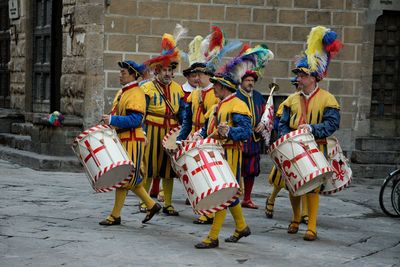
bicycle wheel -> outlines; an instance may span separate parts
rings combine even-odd
[[[379,196],[379,203],[382,210],[385,214],[391,217],[400,217],[400,215],[397,213],[392,204],[392,192],[395,186],[400,179],[400,169],[397,169],[388,175],[382,184]]]
[[[392,191],[391,196],[392,205],[397,214],[400,216],[400,180],[397,180],[395,185]]]

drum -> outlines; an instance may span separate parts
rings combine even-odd
[[[184,187],[188,198],[195,212],[195,213],[204,215],[216,212],[226,208],[239,197],[240,193],[239,185],[228,163],[224,158],[224,150],[217,140],[210,138],[206,138],[195,142],[189,143],[177,152],[174,157],[177,168],[177,172]]]
[[[173,158],[174,155],[178,149],[178,147],[176,143],[176,139],[179,134],[181,127],[181,125],[170,130],[164,137],[162,143],[162,145],[164,149],[168,154],[169,156]]]
[[[340,191],[344,189],[349,186],[352,180],[352,171],[350,167],[348,159],[344,155],[337,138],[332,136],[327,138],[328,160],[334,171],[330,179],[327,179],[322,185],[320,193],[325,195],[329,195]]]
[[[88,129],[77,136],[73,143],[72,148],[78,158],[82,164],[92,187],[96,192],[108,192],[116,188],[120,187],[129,182],[134,174],[134,167],[133,163],[129,158],[125,150],[121,144],[116,132],[113,128],[107,125],[97,125]]]
[[[279,168],[285,179],[286,185],[291,193],[295,196],[299,196],[309,192],[320,186],[326,179],[331,177],[333,170],[322,152],[320,152],[312,134],[307,130],[300,129],[289,133],[280,138],[270,146],[269,151],[271,157],[276,167]]]
[[[176,143],[176,139],[179,134],[181,127],[181,125],[170,130],[164,137],[162,143],[162,145],[167,154],[170,156],[171,162],[171,166],[175,173],[177,172],[177,168],[176,163],[174,159],[174,156],[178,149],[178,147]]]

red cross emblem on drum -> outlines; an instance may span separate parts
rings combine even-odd
[[[220,161],[214,161],[216,160],[210,161],[208,160],[206,155],[204,151],[203,150],[199,150],[199,154],[194,157],[195,160],[202,165],[192,171],[191,173],[193,176],[197,173],[203,170],[206,170],[212,181],[214,182],[216,181],[216,177],[212,169],[213,166],[223,165],[223,163],[220,159]],[[213,151],[208,151],[208,154],[211,159],[215,159],[215,155]]]
[[[177,171],[184,186],[189,200],[196,213],[201,214],[209,214],[228,207],[239,195],[239,186],[233,173],[224,157],[224,150],[216,139],[209,138],[193,142],[189,142],[174,155],[172,163]]]

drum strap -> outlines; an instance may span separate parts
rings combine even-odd
[[[168,108],[171,112],[173,114],[171,115],[175,117],[176,120],[176,114],[174,109],[172,105],[166,96],[164,92],[160,86],[156,81],[152,81],[152,82],[159,93],[164,100]]]
[[[299,121],[298,125],[307,124],[307,114],[306,101],[307,101],[303,95],[301,95],[300,98],[301,117],[300,117]]]

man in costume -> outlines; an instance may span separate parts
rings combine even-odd
[[[190,67],[184,70],[183,69],[183,74],[187,80],[182,86],[182,87],[184,94],[184,101],[187,102],[187,99],[194,89],[195,90],[198,86],[199,85],[198,78],[198,74],[196,70],[195,71],[192,64]],[[157,178],[153,178],[150,192],[150,196],[153,197],[157,197],[159,201],[164,201],[164,193],[162,189],[160,190],[159,184],[161,179]]]
[[[268,181],[273,188],[271,194],[267,194],[265,212],[267,218],[273,219],[275,201],[278,194],[282,188],[285,188],[285,180],[282,176],[280,171],[274,166],[273,166],[270,173],[268,177]],[[301,210],[302,210],[300,223],[308,224],[308,215],[307,200],[305,195],[301,197]],[[279,123],[283,110],[283,101],[279,106],[274,119],[274,130],[278,132],[278,127]],[[297,77],[292,77],[291,82],[295,87],[298,92],[298,87]]]
[[[297,77],[299,92],[290,95],[284,102],[282,115],[279,124],[279,135],[282,136],[296,129],[307,129],[313,134],[320,149],[326,156],[327,152],[326,137],[330,136],[339,128],[340,120],[339,105],[334,96],[327,91],[319,87],[318,82],[326,76],[328,65],[333,56],[341,49],[342,45],[340,41],[336,38],[336,33],[322,26],[313,27],[307,41],[307,48],[303,55],[296,63],[296,68],[292,71]],[[320,187],[306,194],[309,220],[308,227],[303,239],[307,241],[314,241],[317,237],[317,231],[316,226],[319,201],[319,193]],[[293,234],[298,233],[300,218],[300,196],[294,196],[290,193],[289,195],[293,211],[292,221],[288,228],[288,233]]]
[[[193,91],[188,98],[185,113],[184,120],[181,131],[177,137],[177,143],[181,145],[181,141],[186,139],[190,134],[194,134],[204,126],[205,120],[205,114],[211,110],[213,106],[219,102],[219,100],[215,95],[213,85],[210,80],[217,66],[220,62],[223,55],[239,47],[242,42],[236,41],[232,41],[228,43],[222,30],[218,26],[213,26],[212,31],[204,40],[201,36],[197,36],[190,42],[188,55],[191,68],[198,76],[198,80],[199,88]],[[192,222],[196,224],[211,224],[213,220],[213,214],[208,215],[202,215],[197,219]]]
[[[183,74],[187,80],[182,86],[183,92],[184,90],[184,96],[185,94],[184,100],[187,101],[187,99],[192,92],[199,86],[198,75],[196,69],[195,71],[192,65],[190,67],[184,70],[183,69]]]
[[[104,220],[100,222],[100,225],[108,226],[121,224],[121,218],[120,213],[125,201],[128,190],[132,190],[149,208],[146,217],[142,222],[144,223],[150,220],[161,208],[160,204],[154,202],[149,196],[143,186],[142,179],[140,176],[140,169],[145,138],[142,126],[143,118],[146,111],[145,100],[145,95],[138,85],[137,79],[141,77],[146,68],[144,65],[141,65],[129,60],[118,63],[120,69],[120,82],[123,87],[116,95],[113,104],[111,115],[103,115],[102,119],[105,123],[115,127],[122,145],[126,150],[135,167],[135,174],[127,185],[116,189],[114,207],[110,215]]]
[[[191,65],[193,73],[194,73],[198,76],[198,80],[199,88],[195,90],[191,93],[187,99],[187,105],[186,105],[184,118],[181,130],[177,138],[177,143],[182,145],[182,140],[184,140],[190,135],[188,134],[193,134],[199,130],[204,126],[205,119],[205,115],[213,106],[219,102],[217,98],[214,93],[213,84],[209,81],[212,75],[212,71],[208,69],[204,63],[197,63],[197,62]],[[213,214],[209,215],[202,215],[197,219],[192,222],[198,224],[211,224],[213,220]]]
[[[262,115],[264,112],[266,102],[263,97],[258,91],[254,90],[255,83],[258,79],[258,76],[256,72],[252,70],[248,70],[243,77],[239,89],[237,93],[237,97],[246,103],[252,114],[252,134],[248,140],[243,145],[243,153],[242,174],[244,186],[244,196],[241,205],[246,208],[258,209],[258,207],[251,199],[251,194],[254,183],[255,177],[259,175],[260,171],[260,162],[261,144],[262,138],[260,134],[265,129],[265,125],[260,122]]]
[[[186,30],[179,25],[177,25],[174,35],[164,34],[162,40],[163,51],[161,56],[151,59],[144,63],[154,70],[155,79],[142,85],[146,100],[146,106],[145,131],[147,135],[148,144],[145,148],[144,159],[144,175],[147,181],[146,186],[148,191],[152,178],[161,178],[164,192],[164,203],[163,212],[169,216],[178,216],[179,214],[172,205],[173,178],[176,176],[171,166],[170,158],[163,148],[162,141],[165,135],[172,129],[178,126],[183,121],[184,99],[184,94],[182,88],[179,84],[172,80],[173,74],[178,64],[180,58],[180,54],[177,48],[176,43]]]
[[[245,103],[236,96],[237,82],[227,73],[224,74],[214,76],[211,80],[214,84],[215,95],[221,100],[218,105],[214,108],[214,112],[209,112],[206,123],[200,134],[203,138],[212,134],[214,137],[223,141],[223,147],[225,151],[225,155],[230,167],[235,175],[238,182],[240,181],[242,159],[241,142],[247,140],[251,134],[251,114]],[[245,221],[238,198],[228,207],[235,221],[235,233],[224,241],[229,242],[236,242],[243,237],[249,236],[251,232]],[[215,213],[215,216],[208,236],[199,243],[194,246],[200,249],[214,248],[219,246],[218,236],[226,216],[228,210],[224,209]]]

